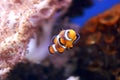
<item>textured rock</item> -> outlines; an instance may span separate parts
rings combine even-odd
[[[16,64],[16,63],[21,61],[24,59],[24,55],[28,52],[26,52],[27,46],[29,42],[30,39],[33,38],[33,34],[37,34],[38,29],[46,23],[43,23],[51,19],[52,18],[57,18],[52,16],[54,16],[57,14],[58,14],[57,16],[59,16],[63,14],[67,9],[70,5],[71,4],[71,0],[60,0],[62,1],[56,0],[1,0],[0,3],[0,12],[1,10],[0,17],[0,53],[0,69],[2,70],[6,68],[10,68]],[[62,11],[59,11],[60,10]]]

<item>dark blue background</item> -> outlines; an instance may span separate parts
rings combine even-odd
[[[86,21],[90,18],[97,15],[98,14],[102,13],[103,12],[108,9],[109,9],[113,6],[119,3],[120,3],[120,0],[93,0],[94,4],[91,8],[88,8],[84,10],[84,15],[82,16],[75,17],[71,19],[72,24],[73,23],[76,23],[81,26],[83,26]]]

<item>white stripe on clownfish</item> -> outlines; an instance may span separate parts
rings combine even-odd
[[[62,45],[59,41],[60,36],[59,35],[55,38],[57,38],[58,43],[62,48],[66,49],[66,47]]]
[[[66,30],[64,36],[65,34],[65,39],[69,40],[69,41],[73,40],[69,38],[68,35],[69,30]]]
[[[54,51],[57,52],[57,50],[55,46],[55,44],[52,45]]]

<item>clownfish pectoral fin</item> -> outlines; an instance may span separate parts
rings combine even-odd
[[[59,38],[58,40],[61,45],[64,46],[65,44],[65,40],[63,38]]]
[[[76,38],[74,42],[75,43],[80,39],[80,35],[78,34],[76,34]]]
[[[50,54],[54,54],[58,51],[57,50],[55,46],[55,44],[52,45],[49,46],[49,48],[48,46]]]

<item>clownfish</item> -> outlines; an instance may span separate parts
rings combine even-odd
[[[74,42],[78,40],[80,36],[79,37],[79,33],[78,35],[73,29],[66,29],[68,30],[64,30],[60,31],[60,32],[57,36],[53,38],[53,44],[49,46],[49,52],[52,54],[57,53],[55,52],[62,53],[67,49],[69,49],[73,47]]]

